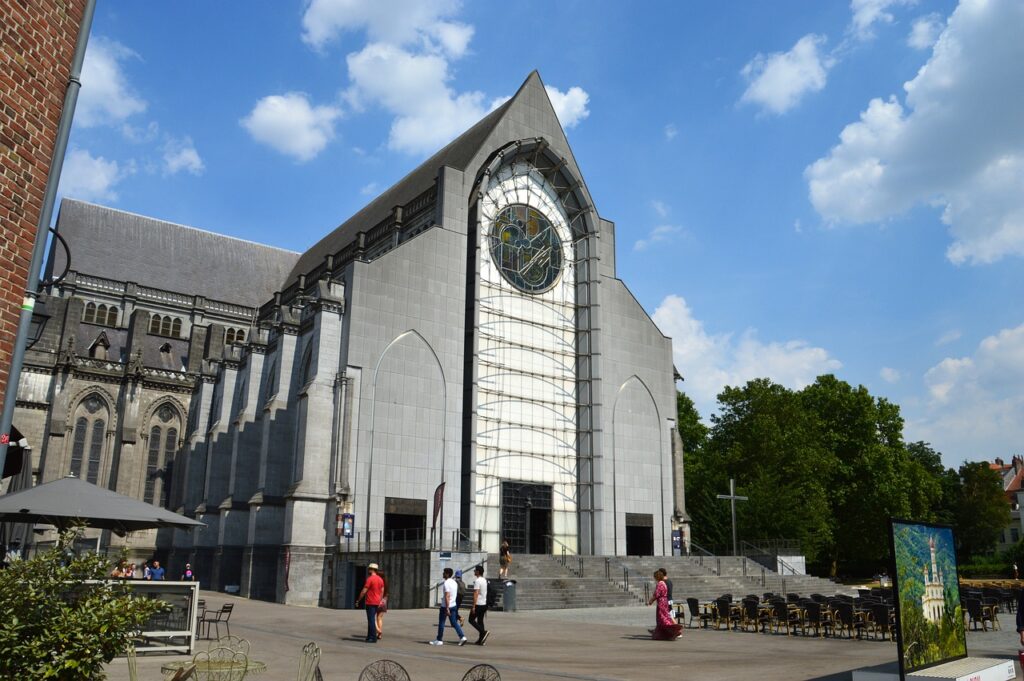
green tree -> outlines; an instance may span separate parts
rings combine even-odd
[[[932,448],[929,443],[919,441],[905,445],[912,467],[910,474],[911,508],[911,518],[953,525],[956,521],[956,510],[961,492],[960,478],[956,471],[943,467],[941,454]]]
[[[154,613],[167,607],[162,601],[132,596],[128,583],[106,580],[112,566],[107,559],[91,553],[69,558],[76,531],[62,533],[56,548],[25,561],[15,561],[0,573],[0,679],[56,679],[60,681],[81,681],[103,678],[103,666],[127,648],[131,639]]]
[[[684,452],[694,452],[702,448],[707,440],[709,429],[702,421],[699,413],[692,399],[683,392],[677,391],[677,428],[682,439]]]
[[[806,555],[814,558],[831,537],[826,486],[831,466],[830,457],[818,446],[812,423],[794,392],[766,379],[757,379],[740,388],[726,387],[718,397],[719,413],[712,417],[713,426],[700,458],[698,482],[710,484],[702,501],[710,507],[699,519],[710,519],[719,546],[731,546],[731,525],[728,502],[716,499],[715,494],[727,492],[729,478],[735,479],[738,493],[750,497],[737,505],[738,532],[741,538],[751,540],[787,538],[799,540]],[[700,534],[695,513],[695,534]]]
[[[959,469],[961,491],[956,512],[956,535],[962,557],[966,558],[972,556],[992,552],[1001,534],[1010,521],[1010,508],[1003,490],[1001,476],[985,462],[965,462]]]
[[[874,398],[863,385],[855,388],[831,375],[823,375],[799,393],[804,406],[817,422],[818,441],[834,462],[828,484],[833,530],[829,551],[829,573],[835,575],[841,570],[859,572],[875,570],[888,560],[888,542],[884,541],[890,517],[906,517],[911,514],[909,458],[902,440],[903,421],[898,406],[882,398]]]

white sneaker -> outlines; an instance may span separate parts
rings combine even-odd
[[[460,640],[458,645],[461,646],[465,645],[466,644],[468,640],[467,637],[463,636]]]
[[[430,645],[439,646],[444,645],[443,641],[439,640],[431,640],[433,641],[429,641]]]

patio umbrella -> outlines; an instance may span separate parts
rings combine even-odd
[[[132,531],[156,528],[189,528],[206,526],[205,524],[178,514],[97,486],[73,476],[69,476],[24,490],[0,496],[0,522],[44,523],[54,525],[62,529],[79,522],[93,528],[109,529],[121,535]]]

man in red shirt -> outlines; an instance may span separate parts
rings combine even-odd
[[[355,602],[355,607],[359,607],[360,601],[364,601],[368,625],[366,642],[377,643],[376,615],[383,597],[384,585],[383,579],[377,573],[380,567],[375,563],[370,563],[367,568],[369,574],[361,591]]]

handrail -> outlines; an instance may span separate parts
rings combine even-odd
[[[691,548],[696,548],[698,552],[706,556],[713,557],[716,555],[714,554],[695,542],[691,540],[689,544]]]
[[[547,534],[542,536],[551,540],[554,544],[558,544],[561,549],[560,558],[555,558],[563,567],[575,573],[578,577],[582,578],[584,571],[583,557],[571,548],[551,535]],[[568,566],[568,555],[577,555],[577,568],[574,569]]]

